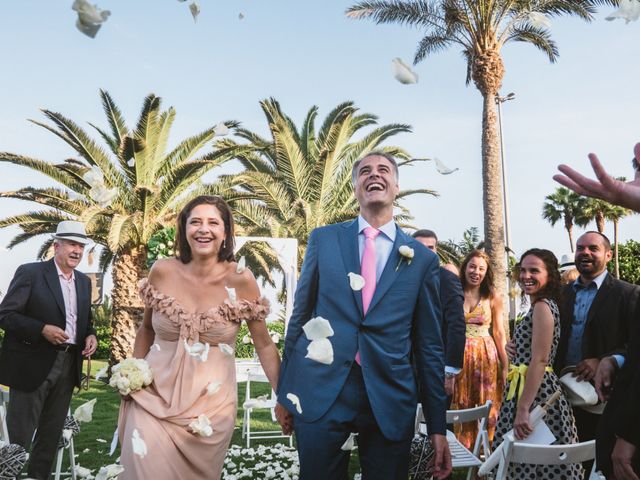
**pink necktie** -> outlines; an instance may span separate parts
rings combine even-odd
[[[362,290],[363,313],[366,314],[376,288],[376,254],[375,239],[381,231],[371,227],[364,228],[365,242],[361,265],[361,274],[364,279],[364,286]],[[359,350],[354,358],[359,365],[361,364]]]

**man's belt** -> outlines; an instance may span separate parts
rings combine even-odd
[[[75,353],[77,349],[77,345],[73,344],[62,343],[64,344],[54,345],[53,344],[53,348],[58,351],[61,351],[67,353]]]

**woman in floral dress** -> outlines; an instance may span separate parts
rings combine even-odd
[[[495,447],[502,443],[504,435],[513,428],[516,439],[525,439],[533,430],[530,420],[530,412],[536,405],[543,404],[554,393],[561,390],[558,378],[551,367],[554,361],[561,332],[560,319],[557,303],[561,290],[561,280],[556,257],[552,252],[542,249],[531,249],[523,254],[519,266],[519,277],[523,292],[530,297],[531,307],[525,317],[516,324],[510,350],[513,355],[509,373],[509,383],[504,395],[495,436]],[[524,464],[512,464],[507,477],[522,480],[582,480],[582,466],[578,464],[551,466]],[[544,420],[556,438],[556,444],[569,444],[578,442],[577,432],[571,407],[563,394],[547,411]]]
[[[503,323],[503,308],[502,299],[495,295],[493,288],[493,274],[490,264],[490,258],[484,251],[473,250],[464,260],[461,266],[460,278],[464,293],[464,305],[466,325],[466,339],[463,368],[457,377],[452,402],[451,409],[466,409],[485,404],[487,400],[491,400],[493,404],[490,414],[488,428],[492,440],[499,409],[503,386],[506,380],[508,363],[505,347],[505,337]],[[459,441],[468,448],[472,447],[477,434],[477,423],[455,424],[455,432]]]
[[[200,196],[188,203],[178,217],[176,258],[159,260],[154,264],[148,279],[141,282],[140,293],[146,308],[143,322],[136,337],[133,356],[146,359],[154,374],[154,381],[150,386],[132,394],[121,403],[119,434],[122,448],[121,463],[125,469],[119,479],[219,479],[235,424],[237,405],[234,348],[241,320],[247,322],[258,355],[271,385],[276,388],[280,363],[279,354],[268,333],[265,321],[269,308],[267,300],[260,298],[258,286],[251,272],[238,267],[234,260],[233,220],[228,205],[220,197]],[[141,456],[134,451],[134,437],[140,437],[147,445],[147,455]]]

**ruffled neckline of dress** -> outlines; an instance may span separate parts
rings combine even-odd
[[[261,297],[251,301],[243,299],[234,301],[228,298],[221,304],[210,308],[203,312],[193,312],[188,310],[174,297],[158,291],[145,277],[139,283],[139,293],[146,307],[162,313],[180,330],[180,337],[192,340],[197,340],[200,333],[209,329],[215,324],[234,323],[238,324],[242,321],[265,320],[270,311],[270,304],[267,298]]]

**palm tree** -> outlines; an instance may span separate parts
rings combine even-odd
[[[575,224],[584,228],[592,221],[596,223],[596,228],[599,233],[604,233],[605,225],[605,221],[612,211],[613,205],[603,200],[586,197],[580,197],[580,205],[576,212]]]
[[[482,151],[484,230],[487,251],[492,259],[496,275],[496,288],[503,293],[505,287],[503,279],[506,278],[503,203],[501,193],[501,178],[499,141],[496,118],[496,97],[501,87],[505,71],[501,51],[504,44],[511,41],[527,42],[544,52],[552,63],[558,58],[558,51],[542,16],[575,15],[587,21],[592,20],[596,4],[616,4],[617,0],[504,0],[483,1],[471,0],[364,0],[346,9],[347,16],[357,19],[371,19],[379,24],[394,23],[418,27],[424,31],[424,35],[418,45],[413,62],[418,63],[428,56],[454,45],[459,46],[467,63],[467,85],[472,79],[483,98]]]
[[[111,362],[118,361],[131,353],[136,327],[142,319],[142,305],[137,293],[137,283],[145,275],[148,241],[154,233],[173,221],[176,212],[183,204],[187,196],[203,193],[232,195],[225,180],[209,185],[198,183],[201,176],[231,158],[224,148],[196,156],[214,137],[214,127],[181,141],[173,150],[167,151],[170,130],[176,114],[173,107],[161,112],[161,99],[152,94],[146,97],[135,129],[128,129],[117,105],[105,90],[100,95],[107,120],[109,132],[90,123],[105,143],[106,150],[95,142],[78,124],[58,113],[43,109],[44,114],[51,123],[33,122],[58,136],[78,153],[79,159],[67,159],[57,164],[7,152],[0,152],[0,161],[17,164],[47,176],[60,185],[46,188],[25,187],[15,191],[0,192],[0,196],[35,202],[48,208],[0,219],[0,228],[16,224],[23,230],[8,244],[11,248],[31,238],[54,232],[59,221],[70,219],[83,221],[91,238],[102,248],[99,265],[104,269],[113,264],[113,305]],[[91,170],[101,172],[104,188],[112,191],[113,198],[109,203],[94,196],[91,182],[84,176]],[[38,253],[39,259],[45,256],[52,242],[50,236],[43,243]],[[227,127],[237,127],[237,122],[226,122]]]
[[[623,218],[632,214],[634,214],[632,210],[616,205],[612,205],[608,213],[606,218],[613,223],[614,235],[614,270],[616,278],[620,278],[619,263],[619,221]]]
[[[573,235],[572,234],[576,216],[580,215],[579,210],[582,203],[579,195],[563,187],[558,187],[554,193],[546,196],[543,206],[542,217],[546,220],[553,226],[562,219],[568,234],[572,254],[574,251]]]
[[[396,134],[410,131],[409,125],[397,124],[377,126],[365,133],[364,128],[377,125],[377,117],[368,113],[360,114],[352,102],[345,102],[334,108],[325,119],[320,129],[316,131],[317,106],[311,107],[299,129],[282,110],[278,102],[272,98],[260,102],[266,117],[271,138],[267,139],[240,127],[234,134],[248,142],[241,144],[229,139],[222,140],[221,145],[233,152],[246,170],[231,177],[244,196],[234,203],[236,217],[242,232],[254,236],[283,237],[296,238],[299,242],[299,262],[303,259],[308,237],[313,228],[354,218],[359,213],[351,181],[351,171],[353,163],[367,153],[376,150],[391,154],[398,158],[400,167],[408,166],[416,161],[398,147],[381,147],[382,142]],[[411,218],[408,211],[400,205],[395,219],[403,226]],[[434,195],[433,191],[426,189],[401,191],[398,200],[412,194],[421,193]]]

